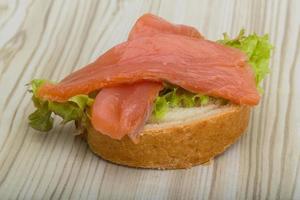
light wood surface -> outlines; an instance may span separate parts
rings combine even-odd
[[[167,0],[159,1],[121,0],[117,1],[63,0],[0,0],[0,184],[0,199],[175,199],[300,199],[300,21],[300,0],[272,0],[268,1],[256,0],[209,0],[199,1]],[[85,142],[73,136],[74,129],[72,125],[58,126],[48,134],[41,134],[29,128],[27,122],[27,116],[34,110],[24,84],[37,77],[55,80],[59,80],[72,71],[94,60],[99,55],[114,45],[125,40],[134,21],[145,12],[157,14],[173,22],[189,24],[198,28],[209,39],[219,39],[224,31],[235,35],[242,27],[250,32],[269,33],[271,40],[275,47],[271,65],[273,70],[264,83],[265,92],[261,103],[253,111],[250,125],[246,134],[226,152],[209,165],[196,167],[188,170],[165,171],[133,169],[115,165],[104,161],[92,154]]]

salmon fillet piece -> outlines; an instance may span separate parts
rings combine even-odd
[[[120,139],[126,135],[129,135],[133,141],[137,142],[138,134],[144,126],[146,120],[148,119],[152,112],[152,106],[153,102],[157,96],[159,91],[163,88],[162,84],[158,83],[146,82],[141,82],[128,85],[123,85],[111,88],[106,88],[99,92],[95,100],[92,111],[92,117],[91,121],[94,128],[98,131],[115,139]]]
[[[131,40],[136,38],[152,36],[156,34],[162,33],[167,34],[171,34],[184,35],[189,37],[198,38],[203,38],[203,37],[196,28],[190,26],[177,24],[173,24],[157,16],[150,14],[145,14],[139,18],[133,27],[130,33],[129,34],[128,40]]]

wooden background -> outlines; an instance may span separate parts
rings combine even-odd
[[[0,199],[97,199],[265,199],[300,199],[300,10],[300,0],[202,0],[179,0],[145,1],[137,0],[102,1],[82,0],[0,0],[0,184]],[[188,170],[163,171],[134,169],[115,165],[104,161],[92,154],[85,143],[71,134],[75,131],[73,126],[57,127],[48,134],[41,134],[29,128],[27,122],[27,117],[33,110],[25,84],[35,77],[59,80],[72,71],[92,61],[109,48],[126,39],[129,30],[136,19],[145,12],[157,14],[173,22],[189,24],[198,28],[209,39],[219,39],[224,31],[235,35],[242,27],[251,32],[268,33],[275,48],[271,64],[272,72],[264,82],[265,93],[261,102],[253,111],[250,125],[246,134],[225,153],[209,165],[196,167]]]

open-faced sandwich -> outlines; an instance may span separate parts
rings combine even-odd
[[[77,71],[73,72],[58,83],[51,82],[46,80],[36,79],[31,82],[32,99],[37,110],[29,116],[29,124],[34,128],[41,131],[49,131],[53,125],[53,113],[63,118],[63,124],[73,120],[94,153],[111,162],[134,167],[168,169],[173,168],[186,168],[207,162],[222,152],[239,138],[248,125],[250,109],[260,102],[260,83],[269,71],[269,63],[271,47],[267,35],[261,36],[254,34],[246,36],[242,30],[237,37],[232,39],[225,34],[223,39],[215,42],[206,39],[194,28],[189,26],[172,24],[159,17],[149,14],[145,14],[137,20],[130,33],[127,41],[115,46],[103,54],[98,59]]]

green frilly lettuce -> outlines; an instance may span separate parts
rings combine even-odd
[[[78,95],[71,98],[67,101],[62,103],[40,99],[37,95],[37,91],[39,87],[43,85],[47,81],[45,80],[36,79],[31,81],[30,85],[31,87],[30,92],[33,92],[32,100],[36,109],[33,113],[29,115],[28,120],[29,118],[29,125],[33,128],[40,131],[48,131],[52,129],[54,120],[52,115],[53,113],[60,116],[63,120],[62,123],[66,123],[73,120],[78,121],[86,118],[87,113],[87,109],[92,105],[94,100],[87,95]]]
[[[192,93],[179,87],[167,85],[165,88],[156,99],[154,103],[153,111],[153,115],[154,119],[158,120],[163,118],[170,108],[181,107],[193,107],[205,105],[209,102],[209,97],[205,95],[198,94]]]
[[[267,34],[262,36],[256,35],[258,34],[253,34],[246,36],[245,33],[244,29],[242,29],[237,37],[232,39],[226,33],[222,34],[224,35],[224,39],[217,41],[220,43],[231,47],[236,48],[242,51],[247,55],[248,59],[248,63],[251,65],[254,72],[255,76],[256,83],[259,90],[262,91],[261,87],[260,85],[262,81],[270,71],[269,65],[270,61],[271,51],[273,47],[269,41],[269,37]]]

